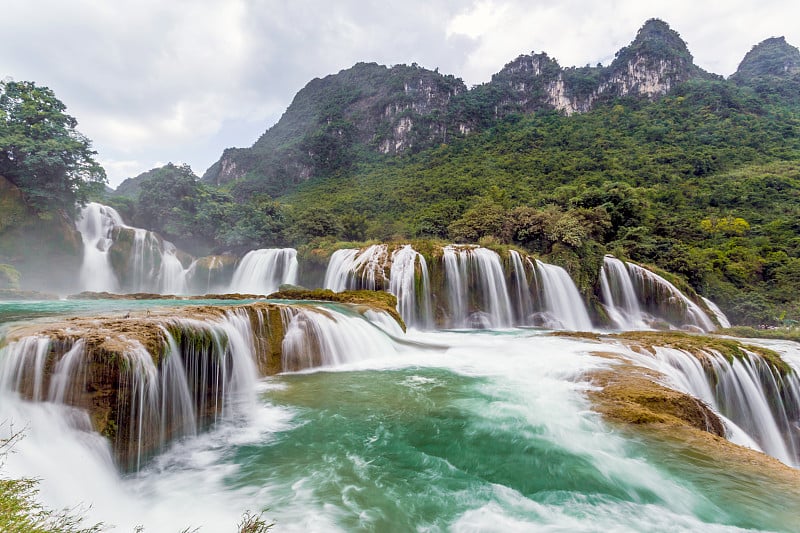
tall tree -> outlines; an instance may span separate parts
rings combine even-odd
[[[65,113],[66,107],[49,88],[36,86],[33,82],[0,81],[0,173],[22,190],[29,204],[41,212],[56,208],[74,214],[77,205],[85,203],[90,193],[107,181],[105,172],[94,158],[96,152],[91,149],[91,141],[77,130],[77,119]]]

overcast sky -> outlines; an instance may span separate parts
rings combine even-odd
[[[609,63],[618,49],[630,42],[647,18],[661,17],[686,40],[698,66],[728,77],[751,46],[766,38],[784,35],[791,44],[800,47],[800,3],[796,0],[461,0],[334,0],[20,0],[3,2],[0,78],[31,81],[50,87],[79,121],[79,130],[91,139],[113,187],[128,177],[170,161],[190,164],[199,176],[220,156],[223,148],[249,146],[271,125],[277,121],[294,96],[308,81],[349,67],[360,60],[388,64],[413,63],[460,77],[470,86],[488,81],[504,64],[523,53],[545,51],[563,66]]]

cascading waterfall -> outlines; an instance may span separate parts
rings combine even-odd
[[[84,206],[75,226],[80,233],[83,243],[83,258],[79,278],[82,289],[93,291],[105,291],[114,292],[119,290],[119,283],[111,265],[109,254],[109,249],[113,243],[112,236],[115,227],[123,225],[122,221],[118,213],[113,208],[92,202]]]
[[[728,432],[728,438],[735,443],[762,451],[795,468],[800,466],[800,379],[794,370],[782,375],[758,354],[747,352],[746,357],[729,359],[712,350],[706,350],[701,353],[702,360],[684,350],[662,347],[654,347],[652,355],[633,352],[626,355],[643,366],[654,369],[666,376],[668,385],[694,396],[701,400],[722,416]]]
[[[728,318],[716,304],[712,301],[704,297],[701,297],[703,301],[715,317],[720,327],[725,328],[730,328],[731,324]]]
[[[277,291],[282,284],[297,284],[298,265],[297,258],[297,251],[291,247],[281,249],[261,249],[248,252],[241,261],[234,272],[230,287],[230,292],[248,294],[262,294],[267,295]]]
[[[543,306],[543,321],[545,326],[554,329],[563,329],[575,331],[588,331],[593,328],[584,302],[575,284],[565,269],[558,266],[545,263],[537,260],[536,264],[538,272],[538,283]]]
[[[57,341],[45,336],[25,337],[4,347],[0,353],[0,395],[17,394],[34,401],[45,401],[87,409],[93,406],[92,391],[99,381],[118,390],[115,427],[119,428],[115,435],[111,435],[120,462],[128,469],[138,470],[146,458],[163,449],[169,441],[196,433],[208,423],[246,413],[254,399],[255,383],[258,373],[254,360],[254,343],[249,318],[242,312],[230,311],[222,318],[213,321],[173,320],[160,326],[164,340],[164,352],[157,365],[153,356],[137,341],[128,339],[120,362],[98,361],[88,352],[82,339],[73,342]],[[52,353],[54,362],[47,361]]]
[[[171,243],[161,239],[153,233],[141,228],[136,228],[125,225],[116,209],[97,203],[89,203],[83,209],[76,225],[84,243],[84,258],[80,275],[81,290],[117,292],[121,290],[132,292],[155,292],[182,295],[188,292],[187,282],[191,267],[185,268],[178,257],[176,247]],[[110,253],[115,244],[115,233],[126,233],[130,235],[131,243],[126,279],[118,280],[110,260]]]
[[[533,304],[531,296],[531,291],[523,261],[519,253],[513,249],[509,251],[512,269],[514,273],[513,277],[516,291],[516,323],[522,325],[527,325],[534,312]],[[531,271],[534,271],[530,262]]]
[[[330,258],[324,281],[324,288],[339,292],[346,290],[384,290],[385,286],[385,268],[388,263],[388,246],[383,244],[369,246],[363,250],[353,249],[344,249],[335,251]]]
[[[423,256],[417,252],[408,244],[392,252],[392,260],[390,275],[389,291],[397,297],[398,311],[407,325],[425,329],[429,329],[433,327],[430,283],[427,264]],[[416,281],[419,274],[419,285]]]
[[[606,255],[600,273],[600,279],[601,291],[606,310],[610,319],[616,327],[622,330],[635,330],[648,329],[648,325],[639,305],[638,297],[624,262],[610,255]]]
[[[632,263],[626,263],[612,256],[606,255],[600,274],[601,292],[609,317],[617,328],[625,330],[651,329],[651,324],[659,320],[666,321],[672,325],[679,327],[687,325],[706,331],[713,331],[715,327],[712,321],[699,305],[693,302],[671,283],[660,276],[644,268]],[[725,316],[713,303],[704,299],[709,308],[715,313],[720,324],[730,325]]]
[[[287,307],[281,309],[285,332],[282,344],[283,364],[283,371],[295,371],[318,367],[329,367],[397,353],[395,345],[382,329],[372,324],[362,317],[333,311],[326,307]]]
[[[511,327],[513,314],[501,261],[497,253],[482,247],[463,247],[450,245],[444,248],[443,259],[448,290],[450,315],[450,327],[459,328],[469,327],[492,328]]]
[[[671,283],[662,277],[638,265],[631,263],[626,264],[631,280],[640,298],[641,305],[651,314],[678,326],[691,326],[704,331],[712,331],[717,328],[701,307],[687,297]]]

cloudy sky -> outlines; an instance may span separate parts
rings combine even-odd
[[[522,53],[545,51],[563,66],[608,63],[618,49],[630,42],[646,19],[657,17],[666,21],[686,40],[698,66],[717,74],[730,75],[751,46],[768,37],[784,35],[791,44],[800,47],[800,3],[795,0],[361,0],[22,0],[4,3],[0,52],[0,79],[28,80],[51,87],[79,122],[79,130],[91,138],[112,184],[169,161],[187,163],[200,175],[230,146],[249,146],[279,118],[297,91],[315,77],[322,77],[366,60],[383,64],[414,63],[461,77],[469,86],[485,82],[506,63]]]

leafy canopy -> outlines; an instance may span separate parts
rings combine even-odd
[[[74,215],[76,205],[85,203],[90,195],[106,182],[105,172],[94,158],[96,152],[92,150],[90,140],[76,130],[77,120],[65,113],[66,107],[49,88],[36,86],[33,82],[2,81],[0,85],[0,173],[22,190],[29,204],[41,213],[51,209],[62,209]]]

